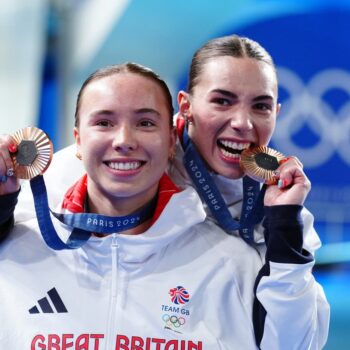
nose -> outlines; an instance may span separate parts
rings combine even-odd
[[[248,111],[247,111],[243,109],[242,110],[238,110],[234,112],[231,118],[230,124],[231,128],[237,131],[241,132],[245,132],[249,131],[253,129],[253,125],[251,117]]]
[[[120,125],[120,126],[115,132],[114,138],[113,141],[113,148],[119,151],[126,152],[133,150],[137,148],[137,142],[135,136],[135,131],[128,125]]]

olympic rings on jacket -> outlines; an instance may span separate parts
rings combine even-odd
[[[186,322],[184,317],[178,317],[175,315],[169,316],[171,315],[165,314],[162,317],[163,321],[169,326],[173,326],[177,328],[185,324],[185,322]]]

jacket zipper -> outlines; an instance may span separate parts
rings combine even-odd
[[[115,332],[116,328],[116,318],[117,296],[117,283],[118,275],[117,277],[118,269],[118,250],[119,246],[117,240],[116,234],[113,234],[111,248],[111,257],[112,269],[111,276],[111,287],[109,309],[107,330],[106,345],[106,350],[110,350],[115,348],[115,344],[116,334]]]

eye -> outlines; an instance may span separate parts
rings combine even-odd
[[[231,105],[231,101],[229,99],[220,97],[215,97],[217,98],[213,98],[212,101],[215,104],[217,104],[221,106],[227,106]]]
[[[100,120],[96,122],[97,127],[98,126],[105,127],[110,127],[114,125],[110,122],[112,121],[106,120]]]
[[[273,107],[272,106],[272,105],[268,103],[264,103],[260,102],[262,103],[257,103],[253,105],[253,109],[264,112],[271,112]]]
[[[151,127],[156,126],[155,122],[151,120],[147,119],[145,120],[141,120],[139,123],[140,126],[145,127]]]

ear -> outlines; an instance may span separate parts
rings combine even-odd
[[[276,118],[279,114],[281,109],[281,103],[277,103],[276,110]]]
[[[169,153],[171,159],[175,154],[176,150],[176,146],[177,134],[176,126],[174,126],[170,131],[170,136]]]
[[[80,138],[79,131],[77,127],[76,126],[73,130],[73,134],[74,136],[75,142],[77,149],[78,151],[80,147]]]
[[[180,113],[184,116],[189,114],[191,105],[189,95],[188,93],[182,90],[180,90],[178,94],[177,99],[178,104]]]

